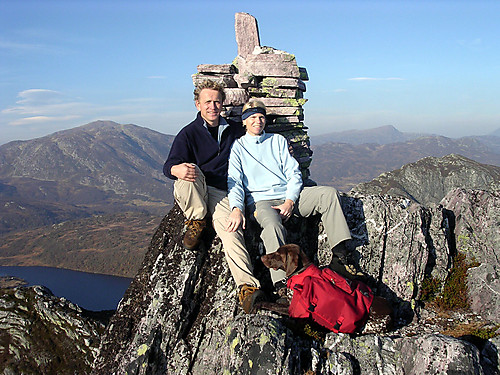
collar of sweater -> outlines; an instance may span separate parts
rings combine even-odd
[[[264,130],[261,135],[255,136],[254,136],[248,133],[245,134],[245,139],[250,143],[262,143],[266,137],[266,134]]]

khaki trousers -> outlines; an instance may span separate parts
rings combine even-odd
[[[345,219],[340,203],[337,190],[332,187],[323,186],[303,187],[295,206],[293,213],[303,217],[308,217],[312,215],[320,214],[327,236],[328,242],[331,248],[335,247],[338,243],[351,238],[350,232]],[[286,244],[286,230],[283,225],[282,220],[277,210],[271,207],[282,204],[285,200],[264,200],[256,203],[250,207],[249,212],[253,214],[259,224],[263,228],[261,236],[267,253],[271,253],[277,250],[281,246]],[[280,270],[271,270],[271,278],[274,283],[285,278],[285,272]]]
[[[228,218],[231,212],[227,196],[227,192],[210,186],[206,186],[205,177],[197,166],[198,176],[195,182],[188,182],[183,180],[177,179],[174,184],[174,197],[177,203],[183,212],[187,220],[200,220],[205,218],[207,213],[211,215],[213,227],[222,242],[226,260],[233,278],[238,286],[245,284],[260,288],[260,283],[258,279],[253,276],[253,268],[251,260],[245,246],[245,242],[241,226],[236,232],[227,232],[225,229]]]

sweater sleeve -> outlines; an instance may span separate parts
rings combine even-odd
[[[283,171],[287,181],[287,186],[285,199],[289,199],[296,203],[302,188],[302,178],[298,162],[290,153],[289,146],[287,141],[285,137],[280,136],[280,144],[279,146]]]
[[[171,179],[176,180],[177,178],[171,174],[171,170],[172,166],[180,164],[186,162],[191,162],[192,157],[190,152],[191,148],[187,139],[186,132],[182,131],[175,137],[173,142],[167,159],[165,163],[164,162],[163,172],[165,176]]]
[[[229,159],[228,174],[228,197],[231,211],[235,207],[239,208],[244,213],[245,201],[245,193],[243,185],[243,180],[244,176],[242,167],[241,154],[240,149],[239,151],[238,141],[235,141],[232,146]]]

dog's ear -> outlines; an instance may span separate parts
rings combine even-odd
[[[301,248],[297,246],[298,247],[299,255],[299,259],[303,260],[302,261],[302,266],[307,266],[312,263],[311,262],[305,253]]]
[[[283,246],[279,249],[284,248],[286,254],[285,265],[285,271],[287,276],[291,275],[292,274],[297,270],[299,262],[298,263],[299,258],[299,254],[300,248],[298,245],[294,244],[288,244]]]

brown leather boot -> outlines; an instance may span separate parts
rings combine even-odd
[[[255,303],[264,299],[266,295],[258,288],[245,284],[240,287],[240,289],[238,297],[243,310],[247,313],[251,313],[254,308]]]
[[[346,278],[352,280],[359,280],[361,281],[366,278],[366,274],[360,270],[359,270],[357,266],[346,259],[341,259],[334,254],[330,263],[329,268]]]
[[[206,226],[206,219],[200,220],[190,220],[186,221],[187,230],[184,236],[183,241],[183,245],[185,249],[190,250],[194,250],[199,247],[200,240],[202,233]]]
[[[349,252],[346,245],[346,241],[341,242],[332,249],[332,258],[330,263],[329,268],[338,273],[344,277],[352,280],[356,279],[361,281],[365,279],[367,275],[359,269],[357,265],[350,261],[348,256]]]

